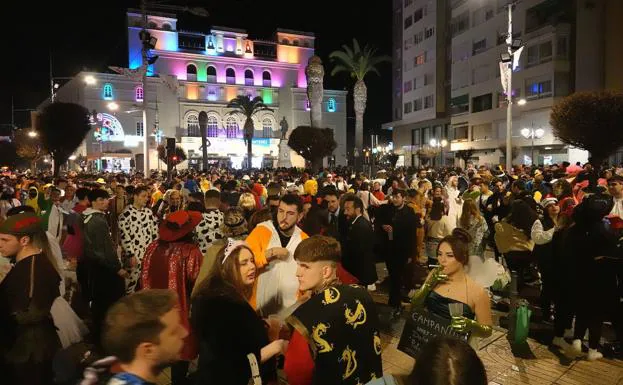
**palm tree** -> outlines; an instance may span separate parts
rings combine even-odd
[[[333,51],[329,56],[332,61],[336,64],[331,73],[332,76],[342,72],[348,73],[352,78],[356,79],[353,92],[354,106],[356,117],[355,146],[359,151],[362,151],[363,145],[363,118],[366,107],[367,99],[367,88],[364,81],[365,76],[369,73],[375,73],[380,76],[380,74],[376,66],[383,62],[391,61],[390,57],[385,55],[377,56],[377,49],[367,45],[362,50],[357,40],[353,38],[353,48],[346,45],[342,46],[343,50]]]
[[[227,107],[234,109],[227,114],[240,114],[245,117],[244,130],[244,137],[247,147],[247,168],[251,169],[252,163],[252,140],[254,136],[254,126],[252,118],[257,113],[261,111],[273,111],[272,109],[268,108],[261,97],[256,97],[252,99],[247,95],[242,95],[230,100]]]

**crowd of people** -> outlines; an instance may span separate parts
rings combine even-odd
[[[502,291],[512,270],[520,290],[528,285],[541,287],[538,307],[543,321],[554,325],[552,344],[569,355],[582,355],[584,335],[588,329],[588,360],[599,360],[603,322],[613,321],[617,339],[623,337],[619,238],[623,222],[623,170],[564,164],[543,167],[521,167],[508,171],[485,167],[380,170],[373,178],[341,168],[313,173],[293,169],[240,171],[214,169],[205,173],[188,172],[178,175],[79,175],[71,173],[59,178],[14,174],[3,177],[0,206],[0,314],[0,367],[10,384],[74,383],[71,375],[59,375],[62,359],[74,346],[88,340],[92,357],[111,356],[90,365],[83,383],[136,384],[154,384],[162,370],[169,366],[172,384],[278,384],[278,370],[289,384],[383,384],[382,348],[378,305],[370,294],[387,285],[392,318],[400,317],[405,308],[430,312],[448,320],[456,332],[469,334],[470,340],[491,335],[493,325],[491,306],[492,291]],[[416,364],[412,377],[414,384],[432,383],[431,378],[457,372],[475,384],[486,383],[486,375],[479,361],[473,349],[459,341],[443,338],[433,340]],[[486,265],[496,267],[495,277],[484,279],[476,271]],[[379,280],[380,263],[387,268],[388,281]]]

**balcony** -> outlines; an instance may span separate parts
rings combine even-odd
[[[207,138],[219,138],[242,139],[243,137],[242,127],[236,130],[222,127],[215,128],[207,127]],[[267,129],[254,129],[254,138],[277,139],[281,139],[281,134],[279,130],[265,128]],[[178,137],[201,137],[201,131],[198,125],[196,126],[192,126],[185,128],[178,128],[176,133]]]

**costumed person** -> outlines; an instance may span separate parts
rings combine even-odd
[[[204,202],[200,203],[204,208],[202,212],[202,220],[196,228],[195,231],[199,243],[199,247],[204,257],[214,242],[223,238],[221,230],[223,224],[224,216],[223,212],[219,209],[220,203],[220,193],[215,190],[208,190],[204,196]]]
[[[470,235],[471,240],[469,246],[469,256],[476,255],[483,259],[485,251],[488,228],[487,224],[480,211],[475,201],[469,198],[464,201],[462,213],[459,223],[459,226],[467,231]]]
[[[557,230],[556,226],[560,209],[556,198],[543,198],[540,202],[543,212],[543,216],[535,221],[531,230],[531,237],[535,243],[533,254],[538,263],[538,267],[541,279],[541,287],[540,300],[542,319],[550,323],[552,316],[553,294],[555,289],[553,286],[553,277],[556,273],[554,258],[554,244],[553,240]]]
[[[49,249],[46,235],[42,228],[41,220],[34,213],[27,212],[9,217],[0,226],[0,254],[14,257],[15,265],[0,284],[0,348],[3,382],[16,385],[29,385],[50,384],[53,377],[52,360],[61,346],[51,314],[52,304],[60,294],[59,285],[61,278],[60,270]]]
[[[431,208],[427,213],[426,222],[426,237],[425,246],[428,265],[437,265],[437,250],[440,241],[452,232],[449,219],[446,214],[443,199],[440,195],[441,188],[435,188]]]
[[[200,251],[194,240],[193,230],[202,219],[201,213],[190,211],[177,211],[168,215],[159,228],[159,239],[153,242],[148,246],[144,256],[141,283],[143,289],[172,289],[177,295],[182,323],[190,334],[185,338],[180,361],[172,365],[171,370],[172,385],[186,384],[189,362],[197,357],[198,349],[189,321],[190,305],[190,296],[201,266],[202,256]]]
[[[236,385],[259,384],[277,384],[275,356],[285,353],[287,342],[281,339],[269,340],[267,325],[256,313],[250,303],[257,272],[254,262],[254,256],[248,245],[241,241],[229,240],[227,246],[219,251],[215,267],[211,271],[209,277],[198,285],[192,304],[192,324],[200,348],[197,369],[195,376],[196,384],[229,384]]]
[[[120,237],[119,220],[122,214],[125,209],[130,203],[126,193],[126,189],[122,184],[118,184],[114,179],[115,184],[114,191],[115,195],[111,199],[108,207],[109,217],[111,232],[113,242],[116,247],[120,246]]]
[[[295,304],[298,292],[298,282],[295,275],[297,265],[293,257],[296,247],[308,236],[296,225],[300,220],[303,214],[302,200],[297,196],[292,194],[286,194],[280,200],[276,215],[272,220],[261,223],[250,233],[246,240],[255,257],[255,263],[258,270],[258,277],[253,296],[250,301],[253,307],[263,315],[275,314]]]
[[[448,214],[449,220],[450,230],[453,230],[458,224],[460,216],[461,218],[462,206],[463,202],[460,196],[460,191],[458,188],[458,176],[451,176],[448,180],[445,190],[447,195],[448,205]]]
[[[237,207],[231,207],[223,215],[223,222],[221,226],[220,231],[223,237],[212,242],[207,252],[203,254],[204,256],[199,274],[192,292],[193,298],[197,292],[200,285],[210,274],[212,269],[216,264],[218,253],[228,244],[229,240],[238,240],[242,241],[247,238],[249,233],[247,223],[244,217],[243,211]]]
[[[492,334],[492,317],[489,296],[482,286],[473,280],[465,271],[465,266],[468,261],[468,252],[470,237],[465,229],[455,228],[451,235],[444,237],[438,245],[437,257],[439,264],[429,275],[420,289],[416,292],[411,301],[413,309],[420,310],[424,309],[440,317],[451,321],[452,327],[459,332],[471,333],[472,336],[486,338]],[[450,304],[462,304],[461,315],[457,316],[450,313]]]
[[[158,225],[152,211],[146,207],[149,199],[149,195],[146,187],[140,186],[134,190],[132,204],[128,205],[119,216],[118,224],[123,263],[129,274],[126,284],[126,293],[131,294],[137,289],[137,285],[140,279],[143,258],[148,245],[158,238]]]
[[[35,211],[36,214],[39,215],[41,211],[41,210],[38,203],[39,201],[39,192],[36,186],[30,186],[28,190],[28,194],[27,198],[25,202],[25,205],[32,207]]]
[[[337,277],[337,268],[341,254],[340,245],[334,238],[316,235],[305,240],[297,248],[294,256],[298,264],[296,275],[300,284],[298,289],[303,292],[311,292],[310,298],[301,304],[286,321],[293,329],[284,365],[289,384],[294,385],[325,384],[341,384],[352,385],[365,383],[383,376],[381,341],[379,331],[379,321],[374,302],[366,290],[361,287],[341,284]]]

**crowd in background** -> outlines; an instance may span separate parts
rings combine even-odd
[[[406,303],[448,317],[456,330],[481,337],[491,334],[491,297],[503,293],[509,271],[515,272],[519,289],[529,286],[541,288],[537,307],[542,321],[553,324],[552,344],[567,354],[582,355],[584,335],[588,331],[588,360],[601,359],[603,322],[611,321],[617,334],[609,346],[617,354],[623,333],[622,293],[619,240],[623,226],[623,169],[563,164],[540,167],[519,167],[511,171],[485,167],[381,170],[372,177],[341,168],[314,173],[294,169],[238,171],[218,169],[172,175],[78,175],[72,172],[62,177],[10,174],[3,176],[0,209],[0,287],[0,323],[5,331],[0,339],[0,365],[15,384],[72,383],[52,361],[82,341],[90,341],[94,356],[113,354],[116,361],[95,363],[89,374],[116,362],[117,383],[151,383],[165,365],[171,367],[172,384],[220,384],[277,383],[277,369],[283,370],[291,384],[367,383],[383,377],[378,309],[371,295],[387,283],[392,318],[400,317]],[[457,350],[468,360],[473,351],[443,339],[431,344],[427,362]],[[491,263],[502,270],[489,284],[475,278],[476,265]],[[460,317],[447,311],[451,302],[463,306]],[[427,367],[417,364],[412,378],[422,378]],[[377,272],[387,270],[388,280],[382,283]],[[445,361],[461,374],[461,363]],[[465,371],[477,384],[480,373]],[[197,368],[189,369],[189,363],[198,357]]]

